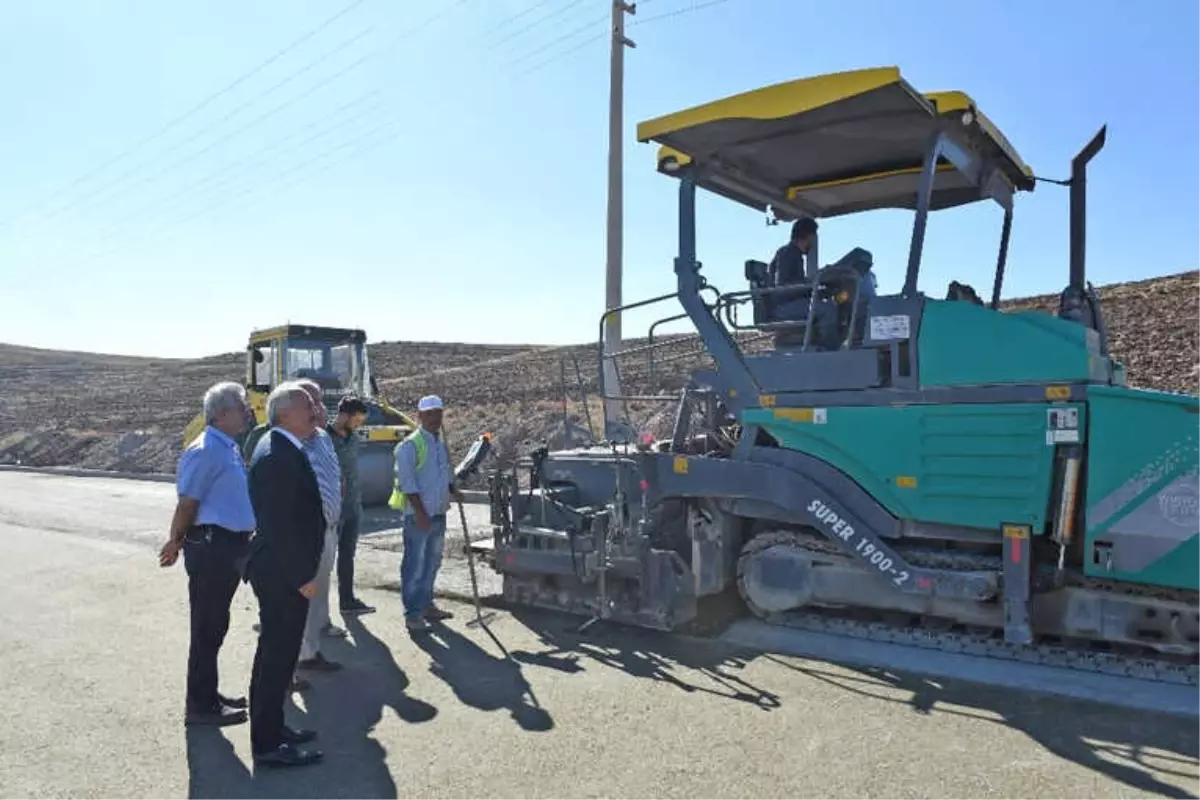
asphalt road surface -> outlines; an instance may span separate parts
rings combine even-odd
[[[422,642],[404,633],[394,584],[399,555],[385,517],[376,520],[363,548],[362,595],[381,611],[349,624],[351,639],[330,643],[327,654],[347,665],[343,672],[313,677],[314,689],[291,697],[290,721],[319,730],[325,762],[298,770],[256,771],[250,758],[247,727],[187,730],[181,721],[188,634],[185,576],[181,565],[165,571],[155,561],[173,507],[171,484],[0,472],[0,608],[4,608],[0,636],[0,795],[7,797],[621,797],[1196,797],[1200,775],[1196,721],[880,671],[741,651],[726,645],[598,626],[582,637],[572,632],[579,621],[550,614],[497,612],[489,630],[466,627],[470,606],[450,601],[458,617]],[[221,661],[223,691],[244,694],[255,641],[254,595],[244,586],[234,600],[234,618]],[[447,562],[448,582],[462,580],[461,561]],[[474,524],[483,533],[483,509],[473,508]]]

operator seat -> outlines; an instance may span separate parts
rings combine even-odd
[[[342,387],[342,382],[336,375],[326,370],[322,369],[301,368],[295,371],[295,379],[307,379],[315,381],[323,391],[330,390],[340,390]]]
[[[789,285],[785,298],[781,298],[779,293],[759,293],[755,290],[772,289],[768,265],[761,261],[749,260],[745,262],[745,274],[752,292],[754,327],[775,331],[776,347],[791,347],[803,344],[810,303],[814,317],[811,345],[819,349],[838,349],[846,338],[852,318],[855,331],[852,341],[861,341],[866,322],[866,305],[876,292],[871,253],[861,248],[854,248],[839,260],[820,269],[815,284],[817,294],[814,303],[812,296],[814,282],[806,281]],[[858,311],[854,313],[856,295]]]
[[[957,281],[951,281],[947,290],[946,300],[966,301],[982,307],[984,304],[982,300],[974,289],[969,285],[961,283]]]

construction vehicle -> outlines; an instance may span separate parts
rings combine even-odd
[[[370,369],[364,330],[292,324],[251,331],[248,341],[244,384],[257,425],[266,422],[266,400],[271,390],[283,381],[308,378],[317,382],[322,388],[324,402],[330,421],[336,416],[338,405],[343,396],[355,395],[368,407],[368,418],[357,433],[361,440],[358,467],[363,503],[367,506],[385,504],[393,489],[393,447],[417,427],[416,421],[390,405],[379,395],[376,381]],[[183,433],[184,447],[203,430],[205,422],[201,414],[192,420]]]
[[[489,477],[493,536],[474,548],[502,577],[506,603],[535,606],[660,630],[692,630],[730,609],[794,628],[1195,685],[1198,674],[1198,397],[1127,388],[1123,368],[1110,355],[1102,307],[1085,273],[1086,170],[1107,137],[1103,128],[1072,161],[1070,188],[1070,266],[1057,313],[999,309],[1016,197],[1039,180],[991,120],[961,91],[921,94],[890,66],[819,76],[763,88],[643,122],[637,138],[658,143],[657,170],[679,181],[677,291],[604,313],[677,300],[716,366],[696,371],[677,395],[617,395],[599,378],[604,399],[678,402],[673,433],[666,441],[619,440],[612,425],[603,445],[549,453],[545,448]],[[696,250],[696,194],[700,188],[768,215],[768,220],[835,219],[876,209],[911,209],[914,219],[902,289],[894,295],[878,291],[870,250],[856,247],[798,285],[772,286],[761,261],[746,261],[747,290],[721,294],[704,278]],[[918,291],[923,241],[934,211],[990,200],[1004,215],[989,302],[956,280],[943,300]],[[739,337],[768,334],[773,340],[765,351],[746,352]],[[601,332],[599,362],[645,348],[607,355]],[[784,290],[800,298],[772,303]]]

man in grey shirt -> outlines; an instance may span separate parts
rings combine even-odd
[[[344,483],[334,445],[325,428],[327,417],[320,386],[311,380],[296,381],[311,397],[316,410],[316,430],[311,438],[303,442],[303,451],[310,462],[318,480],[326,526],[325,540],[316,581],[317,593],[310,601],[301,650],[297,668],[328,671],[341,670],[341,664],[326,659],[320,651],[320,635],[346,636],[345,630],[332,625],[329,612],[329,585],[338,543],[338,524],[341,516]]]

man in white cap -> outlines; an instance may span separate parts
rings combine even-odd
[[[403,554],[400,568],[401,594],[408,629],[412,632],[428,631],[430,622],[448,619],[451,614],[436,607],[433,602],[433,592],[437,574],[441,564],[446,530],[446,516],[452,498],[459,499],[460,494],[453,485],[449,452],[441,432],[444,403],[437,395],[428,395],[418,402],[419,428],[395,448],[395,483],[389,506],[404,513],[403,534]]]

